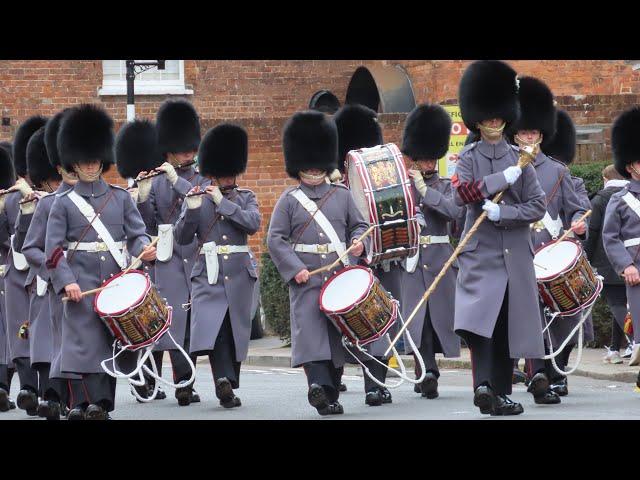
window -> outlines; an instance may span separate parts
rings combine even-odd
[[[137,95],[189,95],[193,94],[193,90],[185,88],[184,79],[184,60],[166,60],[165,66],[165,70],[159,70],[155,68],[137,74],[134,85],[134,93]],[[102,96],[115,95],[126,95],[126,67],[125,60],[102,60],[103,72],[103,83],[97,94]]]

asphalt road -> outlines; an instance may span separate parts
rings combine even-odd
[[[350,368],[344,378],[348,390],[339,397],[345,409],[345,415],[321,417],[308,404],[306,398],[306,379],[301,369],[247,367],[242,370],[241,387],[236,393],[242,400],[242,407],[229,410],[222,408],[215,397],[210,370],[206,364],[200,364],[197,369],[196,388],[203,402],[180,408],[170,391],[167,399],[139,405],[130,394],[126,383],[119,382],[117,392],[117,406],[111,417],[118,420],[141,419],[157,420],[188,419],[257,419],[321,420],[328,421],[364,419],[482,419],[496,421],[500,418],[481,415],[472,402],[471,375],[469,370],[444,370],[440,379],[440,398],[433,400],[427,400],[414,393],[412,384],[405,383],[392,391],[394,403],[377,407],[364,405],[363,380]],[[508,420],[564,419],[596,420],[601,419],[640,419],[640,394],[634,392],[632,384],[590,379],[583,377],[569,377],[570,395],[563,398],[561,405],[547,406],[535,405],[531,396],[522,384],[515,386],[512,399],[523,404],[526,413]],[[6,413],[0,413],[0,420],[16,420],[45,421],[41,419],[27,417],[23,411],[16,409]],[[18,388],[17,381],[13,381],[12,398],[16,397]]]

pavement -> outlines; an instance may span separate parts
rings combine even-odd
[[[602,380],[606,380],[627,383],[635,383],[637,378],[640,367],[629,367],[628,359],[624,359],[624,363],[619,365],[603,364],[602,359],[606,349],[584,348],[578,369],[570,376],[579,376]],[[278,337],[268,336],[261,339],[252,340],[250,346],[247,360],[242,365],[249,365],[286,368],[290,367],[291,348],[286,346]],[[440,354],[435,355],[440,369],[471,369],[470,353],[468,349],[462,348],[460,357],[452,358],[445,358]],[[412,355],[401,355],[407,369],[413,369],[414,359]],[[573,367],[577,358],[576,348],[570,356],[569,368]],[[521,369],[525,362],[521,359],[520,363]],[[206,361],[205,357],[198,361]],[[362,371],[358,368],[356,373]]]

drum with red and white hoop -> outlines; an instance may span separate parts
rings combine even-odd
[[[374,147],[349,151],[346,161],[347,178],[345,182],[351,190],[357,206],[363,215],[375,228],[372,234],[372,247],[367,258],[368,264],[375,265],[385,260],[400,260],[417,253],[420,229],[417,221],[410,182],[401,152],[395,144],[391,143]]]

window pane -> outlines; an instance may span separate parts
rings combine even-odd
[[[165,60],[165,70],[159,71],[156,67],[136,75],[136,82],[140,82],[151,81],[155,82],[162,81],[178,81],[180,78],[180,65],[179,60]],[[126,81],[126,67],[125,60],[103,60],[103,77],[105,81]],[[140,61],[151,61],[149,60],[137,60]]]

